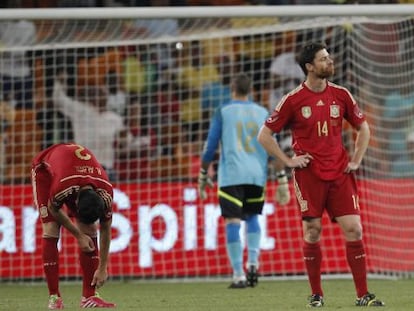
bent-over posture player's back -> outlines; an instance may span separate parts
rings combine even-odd
[[[63,309],[63,302],[59,288],[59,255],[57,245],[60,235],[60,226],[65,227],[78,240],[80,262],[83,278],[82,295],[80,307],[85,308],[106,308],[115,307],[115,304],[104,301],[95,290],[102,286],[107,278],[107,266],[111,234],[112,210],[113,189],[106,173],[95,157],[89,150],[82,146],[74,144],[58,144],[45,149],[36,156],[32,163],[32,181],[34,202],[39,210],[43,233],[42,240],[42,257],[47,284],[49,291],[49,309]],[[98,252],[97,240],[98,220],[100,233],[100,251]],[[76,221],[71,221],[72,216]],[[67,208],[63,209],[64,204]]]

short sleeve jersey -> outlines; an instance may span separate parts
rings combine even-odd
[[[365,119],[353,97],[347,89],[330,82],[329,81],[324,91],[318,93],[312,91],[303,83],[291,92],[285,95],[276,107],[271,116],[266,120],[265,125],[274,132],[278,133],[284,128],[290,128],[292,133],[292,147],[296,155],[308,153],[315,159],[311,161],[310,167],[315,174],[323,180],[334,180],[342,174],[348,163],[349,157],[342,141],[342,133],[343,119],[347,120],[354,128],[358,127]]]
[[[49,199],[52,205],[60,208],[64,204],[76,215],[77,208],[75,203],[78,192],[80,188],[88,185],[92,186],[101,197],[105,203],[106,213],[104,220],[110,219],[112,215],[113,188],[106,173],[95,157],[89,150],[82,146],[74,144],[57,144],[46,149],[37,155],[33,160],[32,167],[35,169],[40,166],[48,171],[50,176],[49,185],[37,185],[50,187],[49,195]]]

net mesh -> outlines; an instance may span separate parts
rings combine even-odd
[[[404,276],[413,275],[414,250],[406,247],[414,239],[414,197],[412,193],[414,170],[414,88],[411,79],[414,69],[413,19],[409,17],[343,17],[332,18],[239,17],[235,18],[183,18],[68,20],[39,19],[1,22],[0,33],[1,39],[0,67],[2,79],[0,177],[0,225],[1,279],[41,279],[41,234],[37,211],[33,207],[30,183],[30,161],[37,152],[53,143],[75,141],[89,147],[108,170],[115,187],[115,208],[110,268],[111,276],[158,278],[227,276],[231,274],[224,244],[225,236],[214,191],[210,191],[208,203],[199,201],[196,190],[200,156],[211,116],[217,106],[230,98],[229,81],[235,72],[244,71],[254,77],[253,99],[271,111],[281,96],[304,78],[293,59],[298,47],[308,40],[324,40],[336,62],[335,82],[348,88],[361,106],[371,127],[372,138],[358,178],[370,273]],[[295,200],[282,209],[274,204],[275,181],[272,172],[269,176],[267,203],[261,221],[263,230],[261,264],[262,274],[287,276],[304,274],[301,246],[301,229]],[[324,273],[348,273],[346,257],[339,229],[324,218]],[[64,231],[61,246],[61,274],[65,279],[79,276],[75,241]],[[344,139],[351,153],[355,133],[346,129]],[[282,142],[287,149],[290,135],[287,131]]]

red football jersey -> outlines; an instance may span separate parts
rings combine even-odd
[[[324,91],[318,93],[312,91],[303,83],[294,90],[283,97],[270,117],[266,120],[265,125],[274,132],[278,133],[284,128],[290,128],[292,133],[292,146],[295,154],[299,155],[309,153],[314,158],[311,162],[310,167],[318,177],[324,180],[332,180],[337,178],[345,169],[349,160],[349,157],[342,141],[342,133],[343,119],[345,119],[354,127],[359,126],[365,119],[353,97],[347,89],[330,82],[329,81]]]
[[[112,215],[113,188],[106,173],[95,157],[89,150],[82,146],[74,144],[58,144],[50,147],[39,153],[34,159],[32,165],[34,174],[41,174],[41,171],[47,171],[49,178],[35,179],[38,194],[37,199],[44,202],[38,202],[39,206],[46,203],[48,199],[52,205],[60,208],[64,203],[75,217],[77,213],[76,202],[77,194],[80,188],[88,185],[92,186],[101,197],[105,203],[107,213],[105,218],[110,219]],[[48,189],[46,193],[44,189]]]

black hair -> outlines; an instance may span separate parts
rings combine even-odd
[[[232,83],[232,89],[237,95],[242,96],[246,96],[250,93],[252,85],[252,82],[250,78],[247,74],[241,73],[237,75],[236,75]]]
[[[318,42],[311,42],[304,45],[302,49],[297,58],[297,61],[306,76],[308,72],[306,68],[306,64],[308,63],[312,63],[314,60],[315,56],[320,50],[325,49],[327,48],[326,44],[320,41]]]
[[[85,224],[91,224],[104,216],[104,202],[102,198],[97,193],[94,189],[86,188],[88,189],[81,189],[78,195],[78,220]]]

